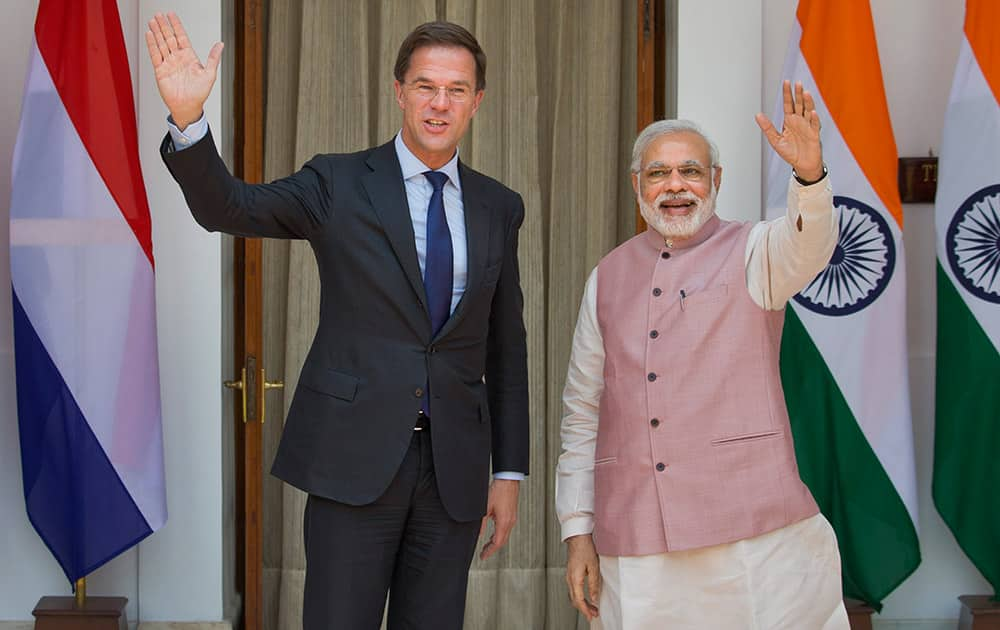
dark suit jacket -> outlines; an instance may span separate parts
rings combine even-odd
[[[161,147],[162,157],[184,194],[195,220],[207,229],[243,236],[308,239],[315,254],[322,286],[318,330],[302,370],[271,473],[304,491],[348,504],[363,505],[376,500],[391,482],[410,442],[423,390],[429,384],[433,456],[441,499],[451,517],[462,522],[480,518],[485,512],[491,454],[493,470],[528,472],[528,424],[526,346],[517,255],[519,229],[525,213],[520,195],[460,163],[468,248],[468,282],[463,297],[438,335],[433,338],[401,171],[392,142],[359,153],[317,155],[295,174],[266,185],[247,185],[229,174],[210,135],[188,149],[174,152],[168,135]]]

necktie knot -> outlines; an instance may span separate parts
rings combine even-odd
[[[431,184],[435,192],[441,192],[445,184],[449,179],[446,173],[438,171],[428,171],[423,173],[423,174]]]

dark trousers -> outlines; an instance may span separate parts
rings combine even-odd
[[[481,522],[456,522],[448,516],[439,498],[431,453],[430,430],[416,431],[395,479],[383,495],[372,504],[353,506],[309,495],[304,517],[304,534],[306,558],[303,617],[303,630],[379,630],[388,591],[388,630],[461,630],[463,622],[468,574]]]

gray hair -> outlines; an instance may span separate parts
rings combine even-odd
[[[650,143],[661,136],[683,132],[691,132],[701,137],[709,145],[711,164],[707,166],[715,167],[719,165],[719,152],[717,146],[697,124],[690,120],[678,119],[669,119],[656,121],[647,126],[638,136],[634,144],[632,153],[631,172],[639,173],[642,156]]]

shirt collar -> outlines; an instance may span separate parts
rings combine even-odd
[[[395,135],[394,145],[404,181],[420,175],[423,180],[422,174],[430,169],[445,173],[449,179],[449,183],[461,192],[461,187],[458,166],[458,152],[457,147],[453,157],[444,165],[437,169],[431,169],[412,153],[402,140],[401,131]]]

